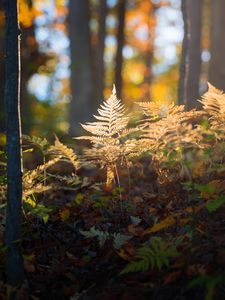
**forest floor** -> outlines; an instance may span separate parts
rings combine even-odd
[[[149,163],[138,161],[133,169],[129,180],[127,174],[122,174],[120,186],[108,189],[101,185],[96,186],[95,181],[101,179],[101,174],[89,176],[89,181],[94,183],[88,188],[81,188],[77,192],[66,190],[45,192],[39,200],[49,209],[46,222],[35,216],[29,215],[24,211],[23,236],[22,242],[24,257],[24,265],[26,281],[22,288],[18,292],[18,299],[101,300],[127,300],[150,299],[158,300],[205,299],[225,299],[225,211],[223,206],[210,213],[205,206],[206,200],[197,200],[185,190],[181,182],[177,181],[158,183],[156,174],[150,169]],[[151,242],[156,236],[161,243],[152,255],[153,263],[150,257],[136,268],[144,268],[136,272],[120,273],[130,262],[134,261],[138,248],[143,245],[151,247]],[[178,246],[167,257],[163,257],[167,250],[166,241],[171,241]],[[0,294],[4,300],[5,286],[5,279],[3,271],[0,277]],[[90,228],[94,228],[96,236],[86,233]],[[221,178],[212,179],[214,185],[221,183]],[[115,245],[115,234],[120,234],[117,241],[120,245]],[[4,251],[1,251],[1,263],[4,264]]]

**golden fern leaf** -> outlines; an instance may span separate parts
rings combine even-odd
[[[7,186],[5,185],[0,185],[0,203],[4,202],[6,200],[6,196]]]
[[[31,187],[28,188],[24,187],[23,192],[23,198],[25,199],[30,196],[34,194],[40,194],[50,190],[51,188],[52,190],[52,186],[51,185],[47,185],[47,186],[40,183],[36,183],[38,184],[35,184]]]
[[[220,127],[220,126],[225,124],[225,94],[221,91],[220,91],[210,84],[208,84],[209,90],[202,96],[202,100],[199,101],[203,104],[203,109],[211,116],[210,118],[212,126],[215,127]],[[222,129],[224,128],[219,128]]]
[[[84,136],[76,138],[78,139],[84,139],[89,140],[92,142],[97,142],[105,138],[110,137],[119,136],[122,131],[126,128],[129,120],[125,115],[126,111],[124,106],[121,102],[117,97],[115,87],[114,88],[111,95],[101,106],[98,110],[99,115],[93,115],[99,121],[81,124],[84,129],[94,135],[90,137]]]
[[[91,136],[82,136],[75,139],[89,140],[92,144],[92,148],[84,150],[84,156],[86,160],[92,163],[97,163],[103,168],[107,168],[107,184],[108,188],[111,185],[114,172],[118,164],[123,165],[126,157],[128,157],[128,150],[132,148],[131,145],[128,147],[129,142],[128,135],[134,131],[127,128],[129,119],[126,115],[126,110],[124,106],[121,102],[117,97],[115,88],[114,86],[111,96],[102,104],[98,110],[98,115],[93,115],[98,121],[89,123],[81,124],[84,129],[92,134]]]
[[[33,185],[38,178],[40,176],[44,173],[43,172],[51,166],[57,163],[61,158],[61,156],[59,157],[57,157],[47,162],[46,163],[39,166],[35,169],[31,171],[28,171],[24,174],[23,179],[23,183],[25,187]]]
[[[64,157],[68,159],[74,167],[76,171],[79,167],[79,162],[78,158],[74,152],[73,149],[68,147],[62,143],[60,141],[56,135],[55,137],[55,143],[54,145],[50,147],[50,151],[52,151],[57,154],[59,154]]]
[[[149,102],[137,102],[137,104],[141,107],[142,111],[145,115],[149,117],[153,120],[160,118],[164,118],[168,116],[168,115],[172,115],[177,114],[183,111],[184,111],[184,106],[178,106],[173,103],[151,102],[153,101]]]

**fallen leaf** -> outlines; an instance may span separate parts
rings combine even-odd
[[[144,229],[142,227],[133,225],[134,224],[130,224],[129,226],[128,224],[128,232],[135,236],[141,236],[143,233]]]
[[[60,217],[61,221],[67,221],[69,219],[70,215],[70,210],[66,208],[64,209],[60,212]]]
[[[137,217],[131,216],[130,217],[132,225],[136,226],[140,224],[142,221],[143,220]]]
[[[182,271],[176,271],[168,274],[163,278],[164,284],[169,284],[173,282],[177,279],[179,278],[182,273]]]
[[[157,232],[165,228],[167,228],[174,225],[176,222],[175,218],[171,216],[168,217],[159,223],[158,223],[154,225],[150,228],[145,230],[143,233],[143,235],[144,235]]]

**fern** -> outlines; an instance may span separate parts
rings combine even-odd
[[[123,130],[127,128],[127,126],[129,119],[125,115],[125,107],[121,103],[120,99],[117,99],[115,86],[114,87],[111,96],[104,102],[98,110],[99,115],[93,115],[99,121],[85,124],[81,124],[84,129],[92,134],[92,136],[83,136],[78,139],[87,139],[91,141],[99,143],[99,141],[103,142],[105,138],[107,142],[107,138],[111,138],[115,136],[119,136]]]
[[[162,118],[166,117],[169,115],[173,115],[183,111],[184,110],[184,106],[177,106],[173,103],[168,103],[154,102],[151,101],[147,102],[137,102],[137,103],[141,108],[144,115],[148,116],[153,121]]]
[[[85,158],[93,163],[100,164],[101,167],[107,169],[107,185],[111,185],[112,182],[115,176],[115,170],[118,164],[123,165],[126,161],[129,155],[129,150],[131,151],[131,144],[129,145],[129,140],[125,138],[130,134],[130,130],[127,127],[129,119],[126,115],[126,111],[124,106],[119,99],[118,100],[116,94],[115,85],[114,87],[111,96],[102,104],[98,110],[98,115],[93,116],[98,120],[95,122],[83,124],[82,123],[82,127],[87,131],[93,135],[89,136],[82,136],[75,139],[89,140],[92,144],[92,148],[85,151],[84,156]]]
[[[29,196],[33,194],[42,193],[52,188],[50,187],[52,186],[47,186],[41,182],[44,182],[46,174],[43,173],[50,167],[58,162],[61,158],[60,156],[59,156],[39,166],[35,169],[30,171],[25,172],[23,176],[23,197],[24,199]]]
[[[221,127],[224,127],[225,123],[225,94],[221,91],[215,88],[215,87],[208,83],[208,91],[202,96],[202,100],[200,101],[203,105],[203,109],[210,115],[210,121],[213,128],[215,128],[224,129]]]
[[[50,145],[46,138],[43,138],[43,139],[39,137],[33,136],[29,137],[31,136],[23,135],[23,141],[27,143],[27,142],[32,145],[36,146],[37,148],[41,150],[41,151],[44,156],[48,154],[48,150],[50,146]]]
[[[56,135],[55,138],[55,144],[49,148],[50,152],[53,152],[53,154],[57,154],[60,155],[68,160],[73,166],[76,171],[79,167],[79,162],[78,158],[72,149],[68,147],[59,141],[58,137]]]
[[[176,122],[181,123],[189,121],[194,122],[198,121],[204,114],[202,111],[190,110],[192,111],[184,111],[185,107],[182,105],[176,105],[173,103],[148,102],[138,102],[137,104],[141,107],[143,114],[147,116],[148,118],[141,121],[142,126],[140,127],[142,128],[149,127],[153,124],[152,123],[166,118],[176,120]]]
[[[152,237],[151,240],[151,245],[150,247],[145,245],[143,246],[138,249],[133,261],[128,264],[120,273],[120,275],[121,275],[133,272],[142,272],[146,271],[150,268],[156,268],[160,270],[164,266],[168,267],[171,259],[176,257],[180,255],[177,251],[177,247],[181,240],[178,241],[174,243],[174,245],[171,244],[171,241],[164,241],[159,237]]]
[[[113,247],[117,250],[121,248],[126,242],[132,238],[131,236],[125,235],[118,233],[110,233],[106,231],[102,231],[95,228],[96,227],[91,227],[89,231],[84,231],[80,230],[80,233],[86,238],[97,238],[99,242],[99,246],[102,248],[107,240],[112,240],[113,242]]]

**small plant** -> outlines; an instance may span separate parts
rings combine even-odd
[[[98,120],[95,122],[81,124],[85,130],[92,134],[91,136],[81,136],[76,139],[89,140],[92,144],[92,148],[85,151],[85,157],[91,162],[99,164],[102,168],[106,168],[107,172],[107,187],[111,186],[114,179],[118,177],[117,166],[120,165],[126,164],[129,157],[132,151],[132,142],[127,137],[130,132],[128,125],[129,119],[126,115],[126,109],[119,99],[117,99],[115,86],[111,95],[101,106],[98,110],[99,115],[93,115]]]
[[[112,240],[113,246],[116,250],[120,249],[126,242],[132,238],[132,236],[125,235],[118,233],[110,233],[106,231],[101,231],[95,228],[96,227],[91,227],[89,231],[84,231],[80,230],[80,233],[86,238],[97,238],[99,242],[99,246],[102,248],[107,240]]]
[[[151,237],[151,246],[144,245],[138,249],[133,261],[132,261],[120,272],[120,276],[121,275],[133,272],[142,272],[146,271],[151,268],[156,268],[160,270],[164,266],[168,267],[171,259],[179,256],[177,249],[177,247],[182,240],[178,240],[175,242],[168,241],[164,241],[159,237]]]

